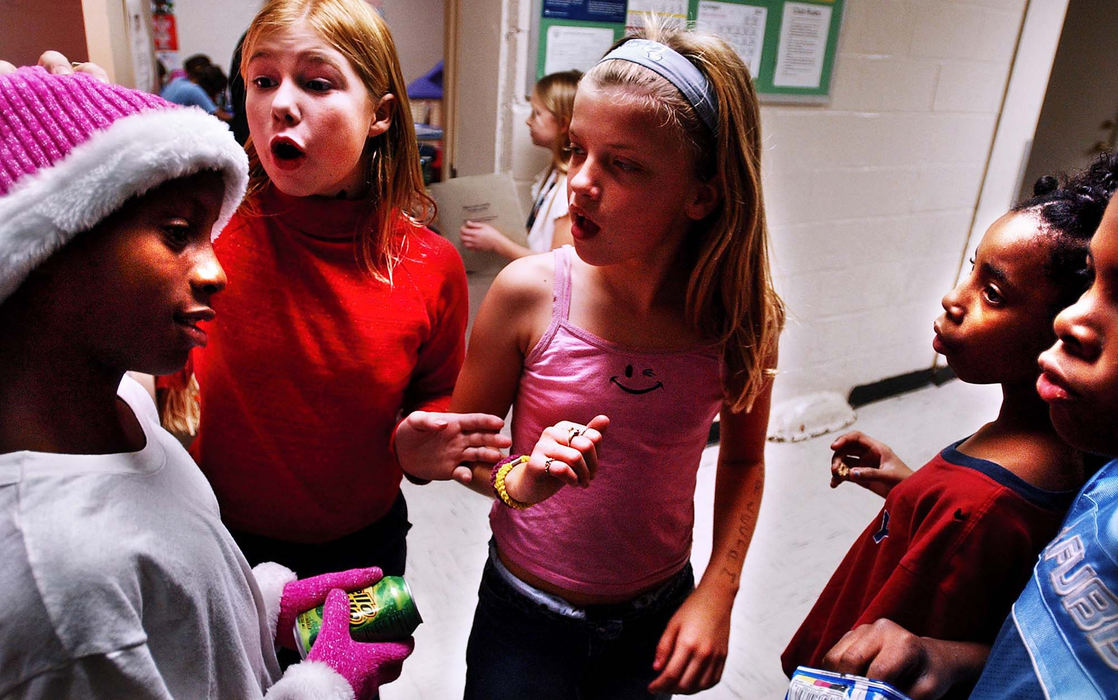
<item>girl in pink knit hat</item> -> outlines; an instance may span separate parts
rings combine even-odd
[[[347,590],[371,584],[382,575],[374,568],[301,580],[275,563],[251,570],[221,520],[213,492],[178,441],[160,427],[151,396],[125,372],[166,373],[180,369],[190,351],[208,343],[204,324],[214,318],[214,300],[227,284],[211,244],[240,203],[248,179],[246,157],[224,125],[197,109],[180,108],[150,94],[107,84],[88,75],[54,75],[39,67],[19,69],[0,64],[0,561],[0,608],[7,612],[0,637],[0,697],[199,698],[366,698],[375,695],[378,684],[394,678],[412,643],[358,644],[349,638]],[[304,661],[280,676],[273,640],[289,642],[295,614],[325,602],[323,629]]]

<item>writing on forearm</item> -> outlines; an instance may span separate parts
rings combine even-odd
[[[761,496],[763,491],[763,482],[759,481],[754,483],[748,496],[743,510],[740,514],[733,542],[727,553],[728,561],[722,567],[721,574],[726,577],[731,585],[738,586],[740,582],[740,574],[756,522],[756,517],[759,509]]]

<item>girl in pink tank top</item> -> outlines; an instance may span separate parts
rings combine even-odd
[[[718,683],[727,652],[731,609],[759,508],[763,483],[763,453],[783,307],[771,284],[760,174],[761,152],[757,101],[747,69],[730,46],[712,36],[654,27],[619,42],[579,83],[569,133],[571,156],[568,183],[574,247],[514,261],[496,278],[480,310],[451,403],[452,411],[504,415],[513,407],[511,456],[493,466],[481,431],[466,430],[456,414],[414,413],[402,423],[395,445],[405,471],[418,478],[456,479],[496,498],[491,515],[494,537],[467,655],[467,698],[621,698],[696,692]],[[713,553],[696,587],[689,566],[695,477],[712,420],[721,413]],[[471,467],[458,465],[462,454],[479,461]]]

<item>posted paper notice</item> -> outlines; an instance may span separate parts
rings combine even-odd
[[[682,26],[686,24],[688,13],[688,0],[628,0],[626,24],[629,30],[643,28],[646,15],[652,15],[654,19],[664,22],[670,26]]]
[[[547,42],[544,69],[545,74],[574,69],[584,72],[595,65],[614,42],[614,31],[608,28],[554,25],[547,29]]]
[[[759,69],[762,55],[767,14],[767,8],[755,6],[713,1],[701,1],[698,6],[695,28],[717,34],[733,47],[748,68],[751,76],[756,76]]]
[[[784,7],[776,67],[772,85],[779,87],[819,88],[833,8],[816,5],[789,2]]]

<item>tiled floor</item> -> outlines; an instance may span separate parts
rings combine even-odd
[[[765,494],[758,527],[745,564],[742,587],[733,612],[730,656],[720,685],[695,697],[711,700],[783,698],[786,682],[778,663],[779,654],[851,542],[881,506],[879,497],[849,484],[833,491],[829,487],[829,444],[834,434],[796,443],[768,443]],[[408,576],[425,622],[416,633],[416,651],[405,665],[401,679],[381,689],[384,700],[451,700],[461,697],[464,674],[464,651],[488,538],[488,500],[456,484],[441,483],[418,487],[405,485],[414,527],[409,536]],[[995,417],[1000,396],[995,388],[970,386],[954,380],[940,387],[931,387],[860,408],[856,428],[888,443],[913,467],[920,465],[945,445]],[[697,576],[708,560],[711,537],[710,519],[717,447],[707,448],[699,473],[696,500],[697,521],[693,559]]]

